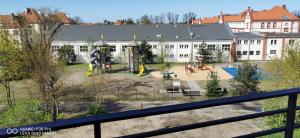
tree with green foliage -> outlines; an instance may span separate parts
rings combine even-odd
[[[216,52],[216,54],[217,62],[220,63],[222,62],[223,54],[222,49],[218,48]]]
[[[296,87],[300,87],[300,44],[299,42],[295,42],[284,46],[285,48],[283,55],[284,55],[283,59],[273,59],[271,62],[267,63],[264,69],[270,74],[271,78],[270,80],[272,88],[276,90],[281,89],[287,89]],[[287,107],[288,100],[287,97],[281,97],[279,98],[275,98],[267,100],[265,100],[263,104],[263,108],[265,111],[282,109]],[[277,114],[279,115],[275,115],[266,117],[266,122],[273,128],[282,127],[285,123],[286,114]],[[297,123],[300,119],[299,111],[297,111],[296,114],[296,121]],[[300,102],[298,99],[297,104],[298,106]]]
[[[198,55],[203,57],[204,63],[209,63],[209,60],[212,55],[212,52],[211,51],[207,49],[207,47],[206,43],[202,43],[199,48],[197,52]]]
[[[140,23],[145,24],[152,24],[152,21],[151,21],[149,16],[147,15],[145,15],[141,17],[140,22]]]
[[[237,76],[236,77],[235,76],[231,85],[233,89],[232,92],[233,95],[246,95],[250,92],[257,92],[259,91],[259,87],[258,87],[260,82],[258,72],[258,65],[249,63],[250,62],[244,62],[243,64],[238,66]]]
[[[21,44],[24,49],[26,55],[25,59],[27,67],[26,68],[28,73],[37,84],[39,86],[39,90],[42,96],[41,98],[46,109],[45,108],[47,115],[50,111],[50,107],[52,104],[52,120],[56,120],[58,113],[58,98],[60,90],[62,83],[62,75],[64,70],[64,66],[59,62],[54,61],[53,55],[51,51],[51,45],[54,39],[57,32],[60,31],[61,22],[59,16],[59,11],[46,8],[39,9],[39,14],[37,14],[39,21],[37,24],[39,26],[37,30],[32,29],[30,24],[26,18],[21,14],[15,15],[14,18],[17,23],[19,27],[20,33]]]
[[[14,103],[14,93],[11,89],[11,85],[10,84],[11,80],[21,78],[24,74],[24,70],[23,72],[24,67],[23,56],[24,55],[22,50],[17,42],[17,41],[12,38],[7,31],[1,30],[0,31],[0,55],[1,53],[0,60],[0,83],[4,88],[6,92],[7,104],[8,102],[9,107],[13,107]]]
[[[133,19],[131,18],[129,18],[125,20],[125,23],[128,24],[135,24]]]
[[[142,59],[142,63],[144,64],[147,63],[151,63],[153,62],[153,58],[154,58],[153,54],[151,50],[151,48],[149,44],[147,44],[147,41],[143,40],[140,47],[139,53],[142,58],[140,59]]]
[[[73,48],[73,46],[69,45],[65,45],[59,49],[58,52],[59,60],[65,64],[75,63],[74,62],[76,61],[76,57],[75,52]]]
[[[206,87],[207,93],[206,91],[206,96],[209,97],[221,97],[226,95],[227,94],[223,92],[220,88],[220,84],[219,84],[220,82],[217,72],[210,72],[209,77],[210,78],[207,82]]]

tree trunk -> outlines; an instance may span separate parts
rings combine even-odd
[[[57,120],[58,109],[57,106],[57,102],[55,97],[53,97],[53,102],[52,115],[52,119],[53,121]]]

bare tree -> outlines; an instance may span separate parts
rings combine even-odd
[[[160,24],[164,24],[166,21],[165,16],[166,15],[162,13],[162,14],[159,15],[160,23]]]
[[[52,10],[48,8],[42,8],[37,10],[40,12],[36,12],[38,17],[38,21],[35,27],[33,24],[31,24],[21,13],[13,18],[18,22],[20,31],[21,43],[25,50],[27,56],[26,58],[28,73],[30,73],[33,79],[38,84],[46,110],[47,114],[49,111],[49,104],[53,103],[52,104],[52,119],[56,121],[57,113],[57,93],[59,89],[58,81],[61,76],[59,72],[61,72],[60,66],[58,61],[54,61],[53,55],[51,52],[51,44],[54,39],[55,34],[59,31],[59,29],[62,24],[59,19],[57,10]]]
[[[80,16],[76,16],[71,19],[78,24],[85,22],[84,21]]]
[[[166,13],[166,17],[168,21],[169,24],[177,24],[179,15],[175,13],[171,12],[167,12],[169,13]]]
[[[187,12],[189,13],[185,13],[183,16],[183,21],[182,19],[183,23],[189,24],[193,21],[192,20],[196,18],[198,16],[196,14],[192,12]]]

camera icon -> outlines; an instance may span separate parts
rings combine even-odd
[[[16,128],[7,128],[6,132],[7,130],[7,134],[17,134],[18,133],[18,129]]]

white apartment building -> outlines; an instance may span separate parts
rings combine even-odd
[[[236,33],[237,32],[264,32],[287,33],[296,33],[300,32],[300,19],[287,10],[286,4],[281,6],[276,6],[269,10],[255,11],[249,7],[248,8],[248,9],[244,11],[239,14],[224,14],[222,13],[218,16],[214,16],[209,18],[197,19],[193,20],[193,24],[200,24],[223,23],[227,23],[232,31]]]
[[[253,33],[246,32],[242,33],[235,33],[237,43],[236,52],[236,58],[239,60],[267,60],[278,59],[282,59],[286,53],[286,49],[290,46],[296,43],[300,43],[300,33]]]

